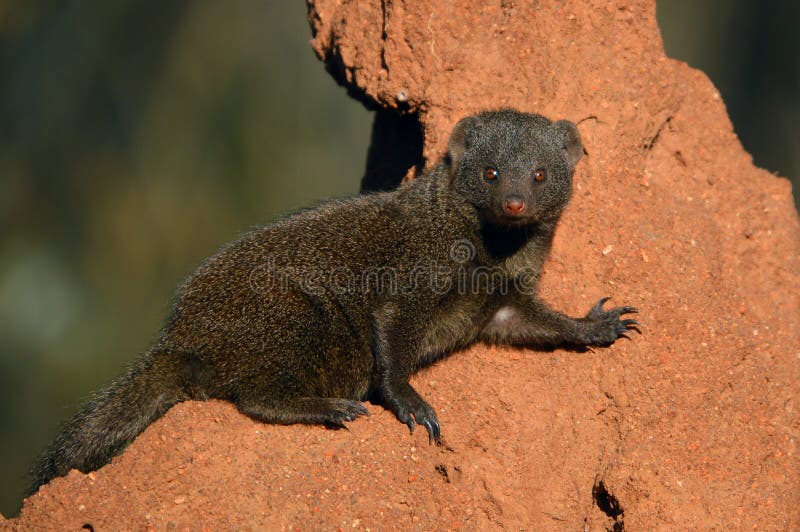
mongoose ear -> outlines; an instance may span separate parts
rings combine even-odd
[[[572,122],[565,120],[559,120],[552,125],[559,131],[566,159],[571,169],[574,168],[577,163],[583,155],[583,145],[577,127]]]
[[[448,152],[452,167],[456,168],[470,146],[470,140],[473,136],[473,132],[477,124],[477,119],[473,115],[460,120],[453,129],[448,144]]]

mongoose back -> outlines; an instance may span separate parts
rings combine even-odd
[[[521,345],[609,345],[638,324],[620,316],[636,311],[632,306],[603,310],[604,298],[582,318],[572,318],[552,310],[534,294],[541,268],[550,248],[556,224],[571,195],[573,171],[584,151],[575,124],[503,109],[465,117],[453,128],[446,156],[428,172],[401,189],[329,202],[249,232],[205,261],[180,287],[158,340],[121,377],[99,392],[67,423],[35,468],[33,489],[73,468],[86,472],[99,468],[178,401],[217,398],[233,402],[241,412],[263,423],[342,425],[368,412],[360,401],[379,400],[413,431],[416,424],[425,426],[431,440],[440,441],[440,428],[435,411],[409,384],[409,376],[418,368],[477,341]]]

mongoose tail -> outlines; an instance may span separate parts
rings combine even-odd
[[[40,486],[57,477],[65,475],[73,468],[85,473],[99,468],[107,463],[149,425],[164,414],[172,406],[185,399],[182,382],[186,376],[181,368],[187,367],[179,356],[150,352],[141,357],[129,370],[107,387],[97,392],[62,428],[61,432],[41,457],[32,471],[33,481],[27,494],[35,493]]]

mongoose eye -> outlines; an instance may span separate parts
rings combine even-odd
[[[499,176],[499,172],[498,171],[495,167],[489,166],[484,171],[484,175],[485,179],[490,180],[495,180]]]
[[[546,173],[545,169],[540,168],[533,171],[532,174],[533,178],[536,182],[540,182],[544,181],[546,177]]]

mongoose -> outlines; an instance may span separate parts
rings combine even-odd
[[[584,152],[576,125],[565,120],[553,122],[540,115],[501,109],[466,117],[453,128],[446,155],[432,169],[401,189],[324,203],[248,233],[207,260],[181,285],[158,340],[119,379],[97,393],[65,426],[34,469],[34,488],[75,468],[84,472],[99,468],[178,401],[217,398],[232,401],[241,412],[261,422],[281,424],[306,423],[340,427],[367,412],[361,401],[377,399],[413,431],[416,423],[425,427],[431,440],[440,442],[440,426],[434,409],[409,385],[409,376],[420,367],[477,341],[521,345],[609,345],[639,324],[620,316],[637,311],[627,306],[604,310],[605,297],[582,318],[572,318],[552,310],[533,293],[558,221],[571,196],[573,170]]]

